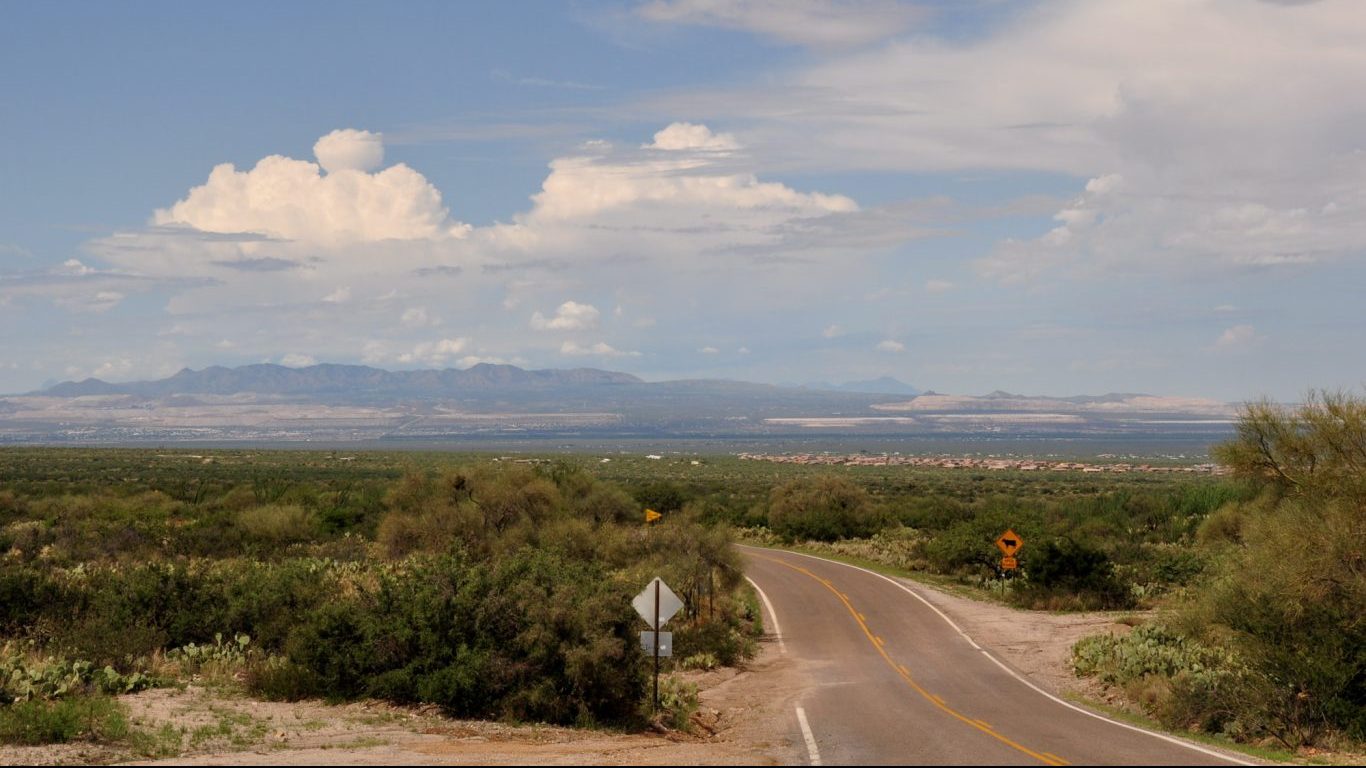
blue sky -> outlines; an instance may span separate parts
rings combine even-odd
[[[470,3],[2,4],[0,19],[0,391],[21,391],[64,378],[141,379],[212,364],[354,362],[399,369],[503,361],[530,367],[602,366],[654,378],[729,377],[772,382],[843,381],[889,375],[936,391],[1062,394],[1134,391],[1236,400],[1264,395],[1295,400],[1311,387],[1358,387],[1365,379],[1362,248],[1365,243],[1366,8],[1347,0],[1299,4],[1213,0],[970,2],[656,0],[643,3]]]

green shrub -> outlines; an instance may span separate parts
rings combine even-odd
[[[659,708],[656,714],[663,725],[670,729],[690,732],[692,728],[691,718],[699,707],[698,690],[696,685],[671,675],[661,678],[659,685]],[[652,707],[652,702],[645,706]]]
[[[705,652],[696,653],[683,659],[680,663],[681,668],[685,670],[691,670],[710,671],[722,665],[719,659],[713,654]]]
[[[298,505],[271,505],[252,507],[238,512],[237,523],[251,539],[270,545],[279,546],[308,541],[316,537],[319,531],[317,516],[312,510]]]
[[[886,525],[885,516],[878,510],[865,490],[848,479],[830,475],[824,475],[811,478],[801,478],[775,487],[770,494],[768,524],[773,531],[790,540],[808,540],[827,541],[872,535]]]
[[[1034,603],[1051,598],[1074,598],[1083,609],[1120,609],[1131,607],[1134,601],[1129,590],[1115,578],[1113,563],[1103,551],[1069,539],[1058,541],[1047,541],[1036,547],[1029,557],[1026,567],[1027,583],[1015,593],[1018,599]]]

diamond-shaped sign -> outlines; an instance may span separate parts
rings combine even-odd
[[[632,600],[632,605],[638,613],[652,629],[656,631],[683,607],[683,603],[667,585],[657,577],[648,584],[646,588]],[[658,615],[659,625],[654,624]],[[658,609],[656,612],[656,598],[658,602]]]
[[[995,543],[1002,552],[1005,557],[1012,557],[1019,551],[1023,544],[1022,538],[1012,530],[1009,529],[999,537]]]

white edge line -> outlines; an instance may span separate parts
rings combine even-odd
[[[801,706],[796,706],[795,709],[809,755],[811,765],[816,766],[821,766],[822,762],[816,741],[809,725],[805,712]]]
[[[785,645],[775,609],[768,597],[755,581],[746,575],[746,580],[753,586],[772,618],[773,624],[774,635],[778,642],[780,653],[785,654],[786,650]]]
[[[1118,721],[1068,702],[1035,685],[976,644],[960,627],[938,608],[906,585],[887,576],[862,567],[790,550],[772,550],[847,567],[875,576],[890,583],[909,594],[931,609],[986,657],[1014,678],[1039,694],[1067,708],[1085,715],[1128,730],[1148,735],[1152,737],[1239,765],[1258,765],[1167,735]]]

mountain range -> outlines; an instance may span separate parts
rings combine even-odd
[[[230,368],[214,366],[197,371],[186,368],[165,379],[115,384],[92,378],[77,382],[62,382],[39,393],[59,397],[126,394],[147,397],[193,394],[225,395],[247,393],[275,395],[436,396],[457,394],[468,391],[506,388],[533,389],[632,384],[643,384],[642,380],[630,374],[588,368],[528,370],[515,366],[482,363],[466,369],[391,371],[360,365],[321,364],[298,368],[269,364],[256,364]]]
[[[686,437],[761,440],[777,437],[823,440],[832,435],[888,437],[1002,435],[1037,437],[1190,433],[1202,441],[1208,433],[1229,431],[1230,406],[1215,401],[1131,394],[1063,398],[1022,396],[999,391],[980,397],[920,391],[891,377],[834,385],[782,386],[730,380],[703,379],[648,382],[630,374],[590,368],[530,370],[510,365],[480,364],[467,369],[392,371],[361,365],[323,364],[297,368],[258,364],[182,371],[161,380],[112,383],[93,378],[59,383],[39,392],[0,397],[0,443],[279,440],[433,441],[516,436],[563,438]]]

